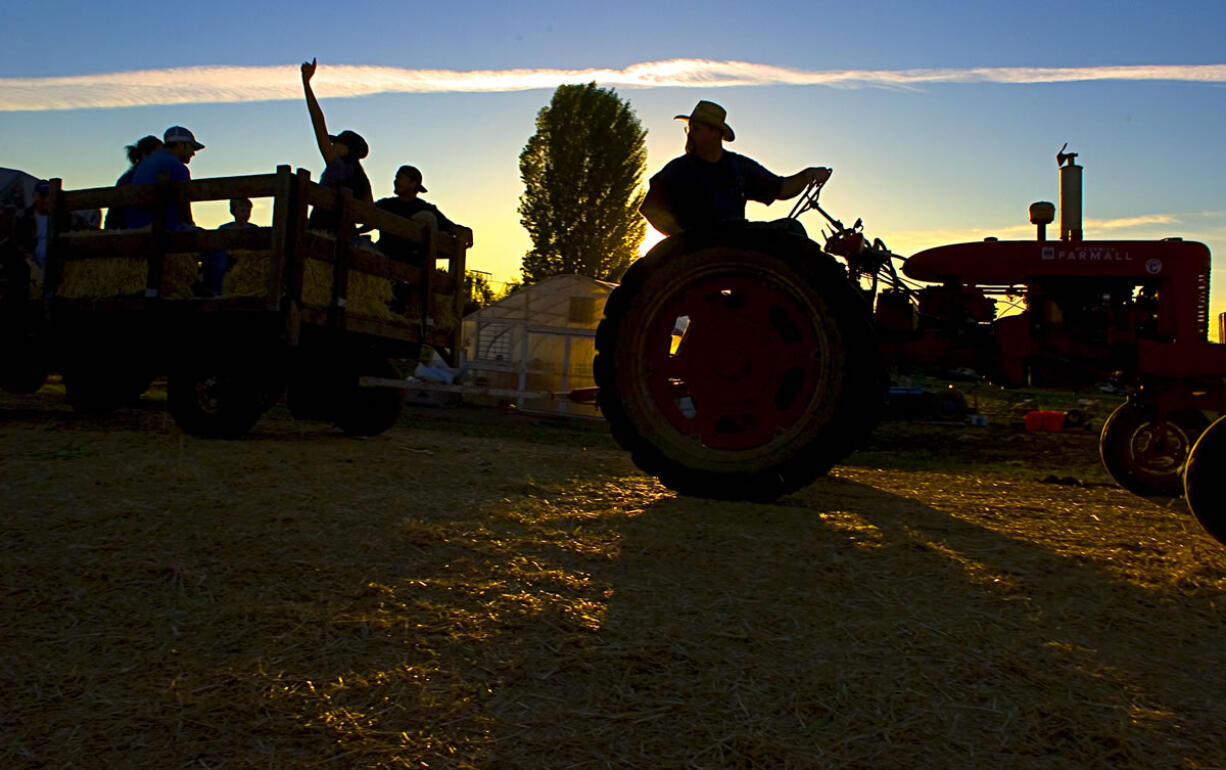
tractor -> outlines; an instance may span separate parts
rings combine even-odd
[[[1003,386],[1082,386],[1110,380],[1129,395],[1105,422],[1099,440],[1103,465],[1122,487],[1145,496],[1184,494],[1192,511],[1214,537],[1226,543],[1225,478],[1215,472],[1226,452],[1226,420],[1210,424],[1205,413],[1226,414],[1226,345],[1208,343],[1210,251],[1204,244],[1172,238],[1155,241],[1089,241],[1082,238],[1082,168],[1066,146],[1056,156],[1061,179],[1059,239],[1047,239],[1057,208],[1044,200],[1028,208],[1037,238],[1023,241],[986,240],[935,247],[904,259],[864,233],[861,219],[848,227],[821,208],[819,184],[807,188],[787,219],[815,210],[830,224],[822,246],[780,223],[740,223],[681,233],[661,242],[631,268],[610,297],[597,333],[594,369],[599,402],[614,435],[639,467],[681,493],[715,498],[769,500],[799,489],[827,472],[867,438],[882,411],[890,367],[948,370],[967,367]]]

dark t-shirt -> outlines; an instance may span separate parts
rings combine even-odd
[[[419,212],[426,211],[435,214],[440,232],[448,232],[454,225],[436,206],[418,198],[388,197],[375,202],[376,207],[405,218],[410,218]],[[404,261],[416,263],[420,262],[424,255],[419,244],[392,234],[381,232],[378,244],[380,250],[390,257]]]
[[[778,198],[783,179],[748,157],[725,151],[718,162],[710,163],[688,153],[673,160],[650,179],[652,191],[657,190],[683,229],[705,226],[724,221],[745,219],[745,201],[753,200],[768,204]]]
[[[320,177],[319,184],[330,189],[350,189],[357,200],[364,201],[372,201],[372,192],[369,180],[360,164],[356,162],[348,162],[344,157],[336,157],[329,163]],[[336,230],[338,218],[336,212],[313,208],[308,220],[310,227],[323,230]]]
[[[109,207],[104,223],[104,229],[125,229],[127,226],[127,207]],[[119,187],[132,184],[132,180],[137,166],[133,165],[116,180],[115,186]]]
[[[168,172],[170,182],[188,181],[191,177],[188,167],[167,149],[163,149],[144,159],[137,167],[132,177],[132,185],[155,184],[161,172]],[[142,228],[150,225],[152,221],[152,214],[146,206],[132,206],[127,209],[127,227],[133,229]],[[181,221],[178,207],[171,205],[166,207],[166,230],[171,231],[183,229],[187,225],[193,225],[190,216],[185,223]]]

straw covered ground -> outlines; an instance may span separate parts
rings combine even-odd
[[[930,426],[910,436],[887,424],[873,449],[809,488],[774,505],[717,503],[677,497],[635,470],[600,430],[476,419],[465,409],[418,412],[384,436],[359,441],[275,410],[242,442],[206,442],[182,436],[155,397],[106,419],[75,417],[48,387],[32,397],[0,396],[1,682],[0,768],[791,768],[812,767],[1209,768],[1226,764],[1225,548],[1206,537],[1182,508],[1135,498],[1105,482],[1095,467],[1093,433],[1021,435],[1006,426],[979,430]],[[907,458],[910,444],[926,442],[926,468]]]

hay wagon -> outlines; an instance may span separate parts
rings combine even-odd
[[[436,349],[448,363],[457,364],[465,289],[465,255],[473,236],[466,227],[442,234],[310,181],[308,172],[280,166],[275,173],[140,186],[63,190],[59,180],[51,180],[52,211],[47,264],[42,286],[40,343],[48,370],[61,372],[69,401],[80,411],[107,410],[139,396],[157,376],[166,376],[170,412],[184,431],[200,437],[231,438],[243,435],[284,394],[295,417],[331,421],[350,434],[369,435],[387,430],[399,416],[404,391],[395,387],[404,365],[416,361],[424,344]],[[185,201],[227,200],[237,197],[271,199],[271,227],[167,232],[161,215],[146,230],[71,230],[70,211],[142,204],[157,212]],[[198,255],[226,253],[231,265],[220,296],[200,297]],[[392,259],[357,234],[371,228],[417,243],[422,259],[417,263]],[[308,229],[308,207],[335,211],[340,223],[335,233]]]

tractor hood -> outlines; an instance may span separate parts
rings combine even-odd
[[[907,259],[903,266],[904,275],[915,280],[934,283],[952,282],[992,286],[1024,285],[1034,278],[1079,276],[1090,277],[1164,277],[1174,272],[1207,271],[1210,264],[1210,250],[1202,243],[1172,238],[1158,241],[1004,241],[990,240],[941,246],[919,252]]]

